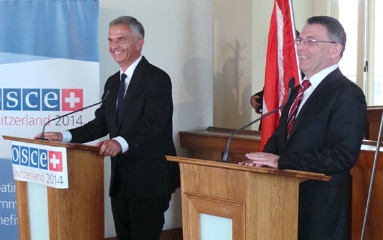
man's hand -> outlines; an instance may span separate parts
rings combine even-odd
[[[238,163],[241,165],[252,166],[257,167],[261,167],[265,166],[278,169],[278,164],[279,156],[274,154],[262,152],[255,152],[253,153],[249,153],[245,155],[245,156],[249,159]]]
[[[254,109],[256,113],[261,114],[262,112],[262,107],[261,109],[262,104],[260,103],[259,102],[260,96],[258,95],[253,95],[250,100],[251,105]]]
[[[44,135],[44,139],[46,139],[50,141],[59,141],[59,142],[63,140],[63,137],[62,133],[58,132],[45,132]],[[40,133],[35,136],[34,135],[34,139],[40,139],[42,134]]]
[[[111,140],[105,140],[97,144],[100,148],[99,154],[105,156],[109,156],[114,157],[122,151],[121,144],[120,146],[119,142],[113,139],[109,139]]]

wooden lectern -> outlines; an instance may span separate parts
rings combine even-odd
[[[90,145],[74,144],[67,144],[42,140],[29,139],[7,136],[3,136],[4,139],[13,141],[59,147],[65,147],[67,151],[67,161],[69,189],[59,189],[47,187],[47,192],[49,231],[49,240],[85,239],[100,240],[104,240],[104,181],[103,177],[104,173],[104,163],[103,158],[98,152],[98,148]],[[27,182],[21,181],[16,181],[16,195],[18,211],[19,239],[26,240],[31,240],[31,235],[29,209],[34,206],[28,206],[28,191]]]
[[[255,168],[232,163],[179,157],[167,156],[168,161],[179,162],[181,174],[181,190],[182,204],[183,240],[200,240],[200,215],[205,214],[227,218],[232,220],[232,240],[296,240],[298,231],[298,211],[299,183],[306,180],[314,180],[329,181],[331,177],[321,174],[288,170],[278,170],[267,168]]]

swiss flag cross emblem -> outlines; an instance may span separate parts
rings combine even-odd
[[[49,170],[52,171],[61,172],[63,171],[62,158],[62,152],[52,151],[48,151],[48,156]]]
[[[62,100],[61,98],[62,106],[62,110],[65,111],[74,111],[83,108],[83,89],[62,89]]]

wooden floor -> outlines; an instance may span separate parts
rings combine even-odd
[[[178,228],[176,229],[164,230],[161,235],[160,240],[181,240],[183,239],[182,232],[182,228]],[[117,238],[113,237],[115,238],[107,238],[104,240],[117,240]]]

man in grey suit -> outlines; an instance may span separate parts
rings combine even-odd
[[[351,185],[350,170],[357,161],[363,136],[366,119],[367,108],[364,95],[361,89],[343,75],[339,69],[338,64],[345,50],[346,36],[344,29],[337,19],[326,16],[316,16],[308,19],[296,41],[300,69],[305,75],[304,80],[309,80],[308,88],[301,94],[300,85],[292,91],[291,97],[282,113],[278,127],[265,146],[263,152],[246,154],[248,160],[239,164],[257,167],[264,166],[280,169],[290,169],[322,173],[331,176],[331,180],[327,182],[313,181],[306,181],[300,184],[298,238],[300,240],[350,240],[350,221]],[[303,95],[303,98],[296,108],[297,115],[293,116],[293,113],[297,95]]]
[[[109,135],[110,139],[102,141],[98,144],[100,148],[100,155],[111,156],[111,173],[109,194],[111,198],[112,211],[118,240],[158,240],[164,224],[164,213],[168,208],[171,195],[179,185],[179,173],[178,164],[166,161],[165,155],[176,155],[172,134],[172,116],[173,112],[172,87],[170,78],[164,71],[149,63],[141,53],[144,42],[144,28],[138,20],[129,16],[122,16],[110,22],[108,37],[110,54],[120,67],[119,71],[108,78],[104,88],[104,102],[95,112],[95,118],[83,126],[62,133],[54,132],[48,132],[44,135],[48,140],[81,143],[88,142]]]

